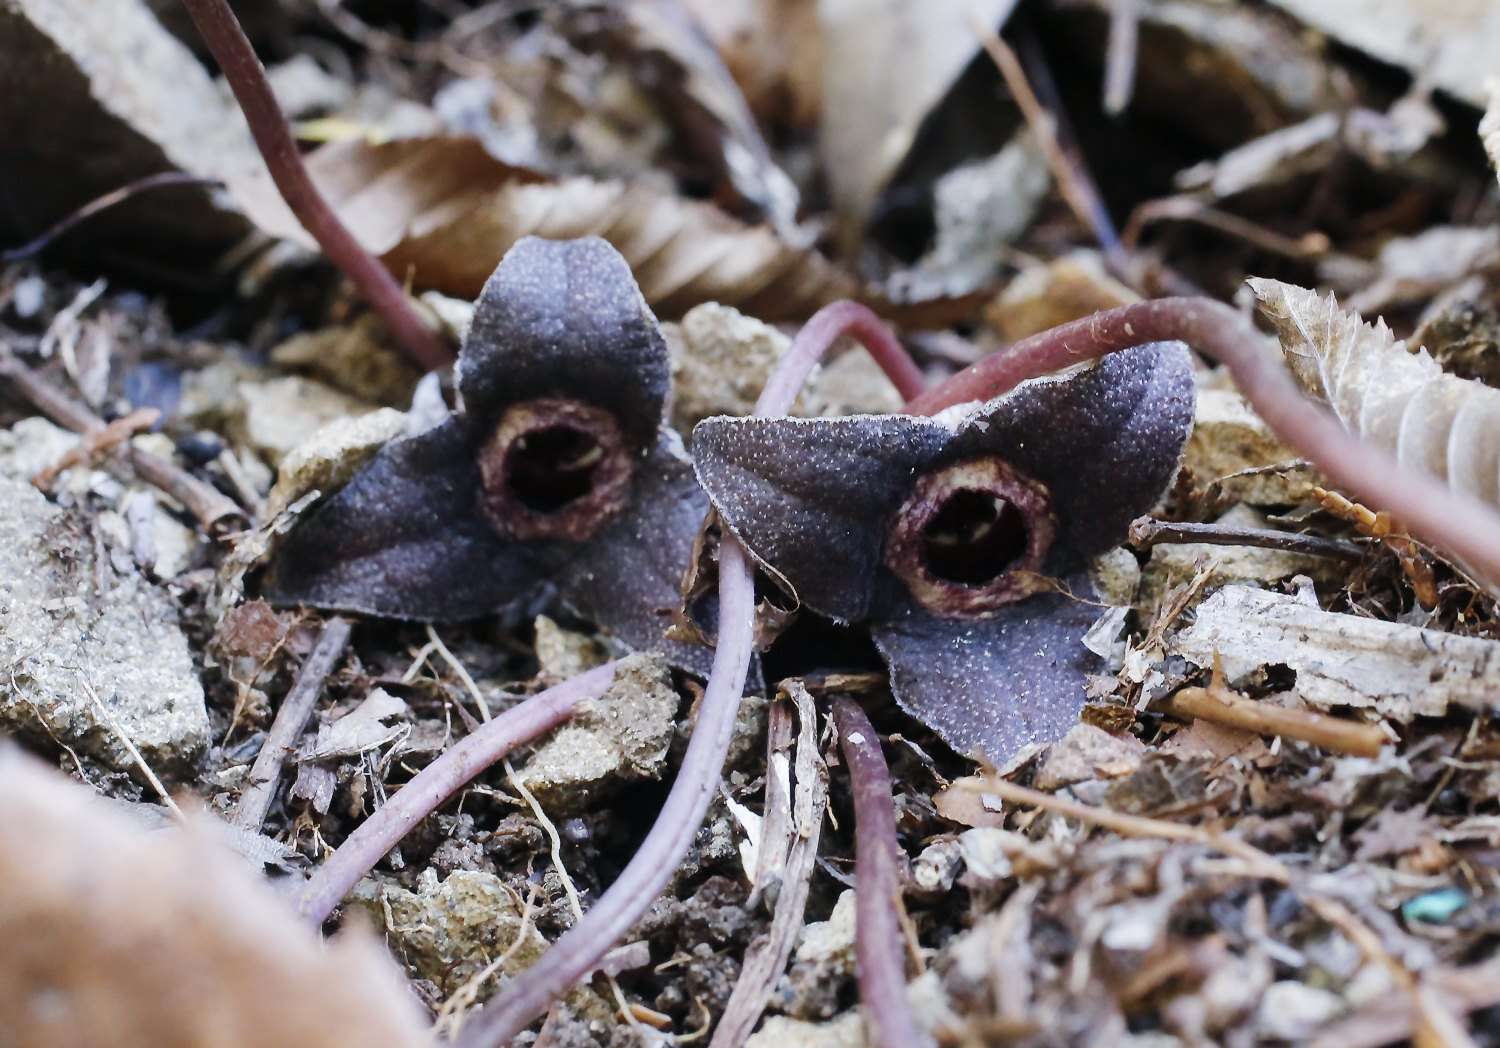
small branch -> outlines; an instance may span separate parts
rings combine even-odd
[[[43,492],[49,492],[62,472],[77,466],[91,462],[104,453],[112,450],[131,439],[136,433],[149,429],[160,419],[161,413],[157,408],[141,408],[111,422],[99,429],[87,432],[79,443],[64,453],[57,461],[37,472],[31,479],[32,484]]]
[[[1270,253],[1301,260],[1318,258],[1330,253],[1330,242],[1324,233],[1310,232],[1294,238],[1275,232],[1240,216],[1214,208],[1191,196],[1173,196],[1145,202],[1134,210],[1122,235],[1123,244],[1129,249],[1135,249],[1147,225],[1165,219],[1193,222],[1231,237],[1237,238]]]
[[[1056,121],[1039,99],[1028,80],[1020,59],[994,28],[986,24],[975,15],[971,19],[973,29],[984,49],[999,72],[1051,168],[1061,195],[1081,224],[1092,233],[1113,267],[1120,268],[1124,261],[1124,254],[1117,235],[1096,189],[1077,163],[1070,158],[1059,140]]]
[[[138,476],[170,496],[188,509],[209,534],[219,534],[245,515],[237,505],[210,485],[189,474],[172,463],[129,445],[124,449],[126,458]],[[0,379],[7,380],[16,391],[43,414],[59,425],[85,436],[96,434],[106,429],[105,424],[87,408],[71,400],[23,364],[4,347],[0,345]]]
[[[1213,545],[1242,546],[1270,549],[1290,553],[1345,560],[1360,560],[1366,551],[1354,543],[1323,537],[1269,529],[1227,526],[1209,523],[1169,522],[1143,516],[1132,522],[1128,536],[1129,545],[1138,550],[1146,550],[1158,544],[1196,543]]]
[[[340,617],[332,617],[323,625],[314,648],[303,663],[292,686],[285,696],[249,774],[249,785],[240,796],[235,815],[235,823],[243,828],[258,833],[265,819],[279,783],[285,761],[293,752],[307,725],[326,680],[347,649],[351,632],[351,622]]]
[[[276,102],[264,70],[226,0],[182,0],[233,91],[269,171],[287,205],[332,261],[353,283],[384,320],[398,343],[412,360],[427,371],[442,368],[452,361],[453,355],[434,327],[423,320],[391,273],[361,245],[333,211],[309,176],[291,131]]]
[[[1026,338],[954,375],[942,385],[906,404],[908,413],[930,414],[957,403],[988,399],[1009,390],[1021,381],[1148,342],[1180,340],[1228,367],[1240,392],[1279,437],[1305,455],[1327,476],[1365,500],[1388,510],[1421,537],[1454,555],[1491,582],[1500,582],[1500,512],[1428,475],[1399,464],[1393,456],[1350,435],[1328,410],[1305,397],[1277,361],[1262,352],[1262,339],[1249,320],[1227,305],[1205,298],[1165,298],[1118,307]]]
[[[299,900],[299,910],[312,923],[320,926],[351,888],[416,825],[471,780],[514,748],[553,728],[567,718],[579,703],[602,696],[614,678],[615,663],[606,664],[529,698],[494,718],[441,754],[357,828],[318,869],[306,885]]]
[[[858,339],[906,400],[919,396],[925,387],[923,373],[886,325],[866,305],[846,300],[832,303],[818,310],[800,329],[791,346],[778,363],[776,370],[768,379],[756,404],[755,413],[761,416],[785,415],[801,390],[811,369],[840,337],[847,335]]]
[[[46,249],[52,242],[95,215],[144,192],[171,186],[214,186],[220,184],[219,180],[187,173],[174,171],[157,173],[133,180],[88,202],[60,220],[29,242],[0,252],[0,263],[8,264],[31,258]]]
[[[855,813],[856,879],[856,967],[866,1028],[874,1048],[907,1048],[928,1042],[919,1034],[907,997],[904,935],[898,915],[901,905],[901,865],[904,859],[896,834],[893,787],[878,737],[858,703],[841,695],[833,700],[833,716],[852,787]]]
[[[1127,837],[1154,838],[1192,843],[1216,850],[1247,862],[1258,876],[1281,883],[1290,883],[1292,873],[1285,865],[1261,850],[1237,838],[1196,826],[1098,808],[1018,785],[995,774],[983,779],[984,796],[1015,804],[1035,807],[1106,829]]]
[[[1313,744],[1330,751],[1364,757],[1377,757],[1389,739],[1378,725],[1337,718],[1314,711],[1286,708],[1248,699],[1222,686],[1206,688],[1190,687],[1151,704],[1153,709],[1185,720],[1200,719],[1261,735],[1284,736]]]

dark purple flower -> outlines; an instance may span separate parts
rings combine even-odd
[[[1094,366],[1030,381],[984,404],[959,406],[935,417],[895,415],[816,419],[711,418],[695,427],[692,448],[698,477],[722,519],[765,568],[808,608],[839,621],[867,623],[890,669],[897,702],[959,751],[1003,761],[1028,742],[1054,740],[1075,721],[1084,700],[1084,676],[1096,666],[1080,638],[1098,614],[1087,572],[1089,558],[1122,541],[1133,518],[1149,510],[1172,481],[1192,422],[1194,394],[1190,356],[1181,343],[1155,343],[1112,355]]]
[[[550,241],[527,237],[510,249],[484,288],[456,368],[460,409],[437,427],[389,444],[341,490],[317,506],[285,539],[263,585],[270,601],[426,621],[462,620],[527,604],[550,584],[568,606],[637,649],[662,651],[680,666],[706,673],[710,655],[704,649],[663,639],[698,529],[708,508],[677,435],[662,424],[670,380],[666,343],[623,258],[602,238]]]

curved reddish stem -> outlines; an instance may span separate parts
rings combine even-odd
[[[1227,305],[1204,298],[1164,298],[1119,307],[1034,335],[961,371],[931,391],[911,399],[904,410],[916,414],[932,414],[954,404],[993,398],[1027,379],[1147,342],[1180,340],[1228,367],[1241,391],[1265,422],[1284,440],[1318,466],[1330,479],[1377,507],[1389,511],[1415,533],[1452,554],[1491,582],[1500,582],[1500,511],[1425,474],[1401,465],[1392,454],[1372,446],[1345,430],[1332,414],[1306,397],[1277,361],[1263,352],[1260,336],[1248,319]]]
[[[687,752],[670,793],[648,835],[622,873],[568,932],[534,965],[521,974],[467,1021],[457,1044],[470,1047],[507,1045],[552,1003],[597,966],[602,958],[633,926],[670,881],[701,826],[718,785],[720,772],[727,756],[753,650],[754,586],[747,556],[739,543],[726,533],[719,550],[719,634],[712,667]]]
[[[320,926],[351,888],[418,823],[479,774],[514,748],[564,722],[581,702],[602,696],[613,680],[616,664],[610,662],[529,698],[487,722],[432,761],[385,804],[364,821],[317,870],[299,895],[298,910],[314,924]]]
[[[902,397],[909,400],[920,395],[926,384],[922,372],[890,330],[869,308],[859,303],[845,300],[825,305],[805,323],[769,378],[756,404],[755,414],[759,416],[787,415],[811,370],[840,336],[849,335],[861,343],[895,386]]]
[[[422,319],[390,272],[358,243],[323,197],[309,176],[289,127],[274,98],[265,71],[226,0],[182,0],[185,7],[233,91],[269,171],[286,204],[328,257],[353,283],[384,320],[402,349],[425,370],[441,369],[453,360],[452,352],[434,328]]]
[[[899,920],[902,854],[896,834],[893,787],[878,737],[860,705],[843,696],[833,699],[833,714],[852,787],[855,813],[856,886],[856,969],[868,1033],[875,1048],[908,1048],[927,1043],[927,1038],[919,1036],[906,995],[905,938]]]
[[[642,845],[620,876],[585,914],[534,966],[519,975],[465,1024],[458,1048],[497,1048],[508,1043],[590,971],[631,928],[668,883],[704,820],[728,751],[753,649],[754,625],[754,584],[749,558],[737,539],[725,532],[719,550],[719,634],[712,668],[688,750],[667,800]],[[921,372],[886,328],[867,308],[847,301],[825,307],[805,325],[768,380],[755,408],[758,416],[786,415],[812,368],[841,334],[850,333],[863,343],[905,397],[921,391]]]

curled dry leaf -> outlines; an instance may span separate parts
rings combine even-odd
[[[227,849],[208,826],[147,830],[60,775],[10,749],[0,751],[0,926],[0,1026],[5,1044],[25,1048],[60,1045],[112,1045],[118,1048],[179,1048],[209,1044],[229,1048],[290,1045],[306,1048],[352,1044],[430,1046],[415,1000],[374,941],[362,935],[341,935],[329,948]]]
[[[1446,374],[1424,350],[1413,353],[1380,321],[1373,326],[1340,309],[1334,298],[1269,279],[1251,279],[1251,285],[1267,318],[1275,325],[1290,368],[1305,389],[1329,403],[1345,427],[1376,446],[1393,451],[1402,464],[1422,470],[1491,505],[1500,505],[1500,390]]]
[[[325,147],[307,158],[311,176],[361,244],[419,287],[475,298],[507,249],[528,234],[558,240],[594,235],[609,241],[630,265],[646,299],[659,313],[676,316],[703,301],[719,301],[766,320],[803,318],[825,303],[855,293],[854,280],[812,249],[791,245],[767,227],[744,225],[708,203],[683,199],[654,186],[574,177],[551,183],[536,173],[491,159],[475,139],[459,136],[438,136],[378,144],[353,139]],[[313,246],[267,180],[254,177],[235,183],[234,191],[249,214],[267,232]]]

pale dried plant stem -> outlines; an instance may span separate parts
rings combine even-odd
[[[1145,343],[1178,339],[1229,368],[1239,390],[1276,434],[1310,460],[1330,478],[1368,502],[1385,509],[1427,541],[1459,559],[1490,582],[1500,582],[1500,512],[1426,474],[1401,465],[1394,456],[1351,435],[1329,411],[1304,396],[1280,364],[1262,351],[1262,338],[1248,319],[1223,303],[1204,298],[1166,298],[1137,303],[1105,311],[1019,341],[1003,352],[987,357],[906,404],[908,413],[929,414],[955,404],[992,398],[1028,379]]]
[[[174,818],[180,823],[186,821],[183,812],[170,795],[166,788],[123,727],[117,722],[90,682],[80,674],[80,684],[108,729],[112,732],[134,761],[142,775]],[[78,759],[74,754],[75,764]]]
[[[294,751],[311,717],[326,680],[348,647],[352,628],[349,620],[334,616],[324,624],[312,651],[303,663],[292,686],[285,696],[249,773],[249,785],[241,795],[235,813],[235,822],[244,829],[259,832],[273,800],[286,760]]]
[[[929,1042],[919,1034],[906,995],[905,938],[900,919],[903,856],[896,834],[893,787],[878,737],[861,707],[852,699],[840,696],[833,700],[833,715],[853,794],[855,825],[856,968],[867,1033],[874,1048],[907,1048]]]
[[[351,888],[416,825],[471,780],[516,747],[540,735],[567,719],[580,703],[602,696],[614,679],[615,663],[608,663],[529,698],[487,722],[434,760],[355,830],[318,869],[301,892],[298,909],[312,923],[320,926]]]
[[[1152,709],[1186,720],[1200,719],[1240,730],[1258,734],[1279,736],[1307,742],[1333,752],[1372,758],[1378,756],[1390,739],[1379,725],[1344,719],[1310,710],[1290,709],[1248,699],[1223,687],[1189,687],[1154,703]]]
[[[320,193],[304,165],[294,137],[274,97],[264,69],[226,0],[182,0],[211,54],[218,63],[237,100],[274,182],[291,211],[328,257],[346,275],[387,324],[399,346],[422,368],[433,371],[449,364],[454,357],[434,327],[424,320],[390,272],[363,248]]]
[[[171,462],[127,444],[121,449],[126,460],[139,478],[159,489],[185,507],[210,534],[220,533],[230,522],[244,518],[244,512],[231,500],[210,485],[181,469]],[[86,437],[104,430],[106,425],[91,411],[62,393],[20,361],[5,346],[0,346],[0,380],[4,380],[39,411],[57,424]]]

